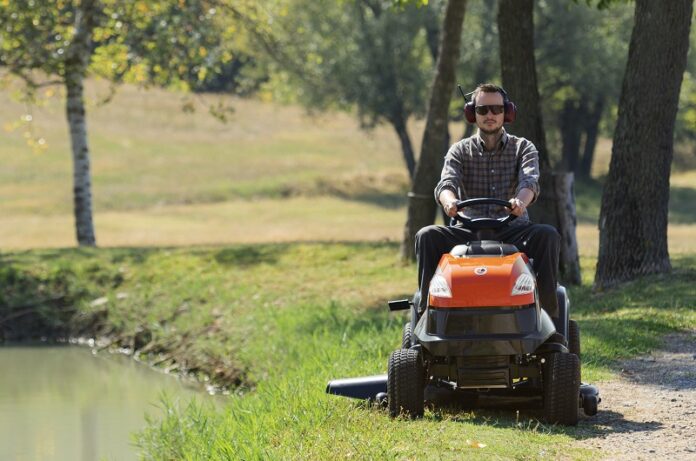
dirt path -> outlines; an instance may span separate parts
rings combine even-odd
[[[602,400],[598,415],[580,422],[579,427],[582,432],[587,431],[587,437],[577,442],[579,446],[602,449],[604,460],[696,460],[696,331],[685,334],[675,334],[665,337],[665,348],[649,355],[622,362],[622,374],[618,380],[598,384]]]

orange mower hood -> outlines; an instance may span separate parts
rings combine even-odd
[[[437,308],[467,308],[525,306],[535,303],[536,280],[533,272],[529,269],[527,256],[519,252],[506,256],[458,257],[448,253],[442,256],[433,280],[437,277],[443,277],[437,281],[441,284],[444,282],[448,285],[451,297],[441,291],[437,294],[433,294],[432,285],[429,300],[430,305]]]

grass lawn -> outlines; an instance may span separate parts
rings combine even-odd
[[[398,261],[398,243],[403,226],[406,179],[396,136],[385,127],[363,134],[348,114],[308,118],[296,108],[234,99],[236,113],[226,126],[203,114],[181,114],[181,96],[160,91],[145,92],[125,86],[110,105],[88,107],[98,249],[75,249],[71,211],[71,166],[63,110],[58,99],[34,110],[35,130],[48,140],[49,150],[33,154],[17,131],[6,134],[0,154],[4,167],[0,173],[0,243],[0,323],[11,322],[18,329],[42,328],[106,336],[164,368],[186,370],[201,380],[234,385],[226,409],[169,404],[137,438],[145,459],[465,459],[593,459],[597,452],[567,447],[572,440],[589,436],[586,428],[559,428],[540,424],[535,411],[433,409],[420,421],[391,420],[384,411],[323,393],[328,379],[385,372],[388,355],[399,343],[404,314],[388,314],[386,300],[410,295],[416,287],[415,266]],[[585,284],[570,289],[574,317],[578,318],[583,338],[583,380],[594,381],[612,378],[618,359],[652,350],[665,332],[696,328],[696,263],[694,171],[673,174],[669,243],[675,269],[670,276],[650,277],[598,295],[590,290],[597,249],[596,219],[601,188],[596,181],[578,185],[578,231]],[[11,123],[23,109],[0,94],[0,123]],[[103,85],[91,83],[92,100],[106,91]],[[606,145],[599,154],[598,175],[607,158]],[[30,310],[32,315],[15,317],[20,310]]]

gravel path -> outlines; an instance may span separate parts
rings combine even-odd
[[[587,437],[575,443],[579,446],[602,449],[604,460],[696,460],[696,331],[684,334],[675,334],[665,337],[665,347],[649,355],[622,362],[622,371],[619,379],[598,384],[602,401],[599,406],[599,412],[595,417],[583,419],[579,424],[581,434]]]

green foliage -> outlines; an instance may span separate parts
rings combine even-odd
[[[0,61],[12,71],[29,78],[28,72],[35,69],[50,75],[64,75],[65,71],[64,66],[66,54],[66,48],[70,46],[74,33],[75,11],[71,1],[41,2],[17,2],[5,1],[0,4],[0,48],[3,52],[0,56]]]
[[[633,16],[633,7],[619,1],[600,10],[578,3],[556,0],[538,3],[535,10],[536,40],[540,92],[544,102],[544,123],[552,129],[548,130],[552,153],[560,150],[558,135],[560,111],[570,99],[578,110],[586,110],[599,99],[605,100],[605,133],[611,133],[616,119],[612,108],[617,107],[627,55]]]
[[[465,93],[471,92],[478,84],[490,81],[500,83],[500,61],[498,49],[497,2],[490,1],[486,2],[468,2],[463,27],[459,62],[457,71],[458,81]],[[453,114],[457,114],[461,118],[463,114],[463,102],[459,94],[457,98],[452,98]]]
[[[275,93],[288,95],[312,109],[340,108],[345,109],[356,107],[362,125],[369,128],[381,121],[392,121],[399,117],[407,119],[411,114],[423,114],[431,69],[433,64],[428,52],[424,28],[433,12],[430,6],[422,7],[408,3],[399,8],[390,8],[378,2],[344,2],[292,0],[284,4],[283,9],[287,14],[279,14],[274,21],[274,33],[287,58],[303,64],[300,72],[291,67],[279,65],[277,60],[270,64],[272,75],[268,88]]]
[[[161,85],[182,85],[187,88],[189,82],[204,80],[210,69],[226,65],[233,57],[220,51],[220,23],[211,2],[203,0],[192,2],[181,2],[173,0],[143,1],[103,0],[96,5],[96,23],[91,35],[90,72],[116,82],[124,80]],[[59,82],[65,77],[67,61],[75,32],[75,21],[80,12],[80,3],[76,1],[57,1],[40,0],[29,2],[0,2],[0,60],[10,72],[23,78],[31,90],[44,82],[40,79],[57,77]]]

